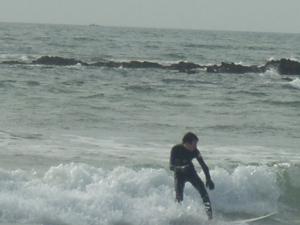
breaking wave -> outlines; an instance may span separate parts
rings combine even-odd
[[[63,164],[49,168],[45,173],[39,174],[34,171],[12,170],[14,171],[0,170],[0,209],[1,221],[6,223],[55,224],[70,224],[74,225],[93,224],[113,225],[120,224],[142,225],[155,224],[159,225],[172,224],[201,224],[206,222],[206,217],[201,199],[196,191],[188,183],[186,187],[184,204],[178,206],[174,201],[173,178],[169,170],[145,168],[135,169],[120,167],[110,170],[90,166],[86,164],[71,163]],[[210,194],[216,217],[222,218],[222,215],[227,213],[259,215],[277,210],[281,201],[292,198],[300,186],[299,181],[290,178],[299,176],[299,168],[291,165],[275,165],[271,166],[240,166],[230,171],[220,168],[212,169],[211,173],[216,185],[216,189],[208,193]],[[298,208],[299,203],[294,202]]]

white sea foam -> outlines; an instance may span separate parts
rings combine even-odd
[[[300,62],[298,58],[294,56],[290,56],[288,57],[271,57],[266,61],[274,61],[279,60],[283,58],[294,61],[299,62]]]
[[[300,89],[300,78],[297,78],[293,80],[294,81],[289,82],[289,85],[293,87],[293,88]]]
[[[3,61],[7,61],[14,60],[24,62],[30,62],[31,60],[34,56],[32,55],[16,54],[0,54],[0,60]]]
[[[293,61],[300,62],[299,59],[294,56],[289,56],[291,57],[287,58]]]
[[[281,77],[277,70],[275,69],[268,69],[266,72],[262,73],[260,73],[260,76],[269,78],[273,78],[276,79],[281,78]]]
[[[232,173],[228,173],[226,170],[218,169],[213,172],[214,177],[216,177],[216,191],[211,193],[217,208],[225,212],[232,213],[240,212],[243,213],[258,214],[262,212],[272,211],[276,210],[277,202],[280,196],[280,192],[276,182],[276,174],[269,168],[264,166],[260,167],[252,166],[247,167],[237,167]]]
[[[200,196],[190,184],[186,184],[185,199],[182,205],[177,205],[174,201],[173,178],[170,172],[163,169],[145,169],[135,170],[123,167],[116,168],[111,171],[93,167],[88,165],[71,163],[50,168],[44,175],[38,175],[34,172],[0,170],[0,207],[1,221],[9,223],[54,224],[70,224],[74,225],[95,224],[112,225],[121,224],[141,225],[154,224],[160,225],[169,224],[206,224],[206,217]],[[222,212],[262,214],[276,209],[279,193],[274,172],[266,167],[239,167],[231,173],[219,168],[212,170],[212,176],[215,180],[216,190],[209,192],[215,211]],[[214,224],[227,224],[223,221],[216,220]]]
[[[84,68],[81,63],[78,63],[74,65],[67,66],[65,67],[72,69],[78,69],[79,70],[84,69]]]

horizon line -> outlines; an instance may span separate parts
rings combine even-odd
[[[122,28],[143,29],[147,29],[168,30],[180,30],[199,31],[220,32],[234,32],[249,33],[253,33],[282,34],[300,34],[300,32],[296,32],[276,31],[268,31],[248,30],[234,30],[230,29],[226,30],[219,29],[201,28],[195,28],[175,27],[162,27],[146,26],[126,25],[106,25],[95,23],[82,24],[70,23],[61,23],[41,22],[36,22],[6,21],[0,21],[0,23],[14,24],[18,24],[45,25],[56,25],[77,26],[95,26],[111,28]]]

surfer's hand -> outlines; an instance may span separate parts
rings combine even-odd
[[[210,179],[206,181],[206,187],[207,187],[211,190],[213,190],[215,186],[212,180],[210,180]]]

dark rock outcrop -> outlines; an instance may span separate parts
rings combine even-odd
[[[4,61],[0,63],[5,64],[12,65],[25,64],[29,64],[24,62],[18,61]]]
[[[67,66],[79,64],[84,65],[88,65],[88,64],[78,60],[71,58],[65,58],[54,56],[56,57],[48,56],[43,56],[31,62],[33,63],[32,64],[50,65],[52,65]]]
[[[122,63],[121,62],[109,61],[100,61],[95,63],[89,64],[87,65],[91,66],[104,67],[114,68],[117,68],[122,66]]]
[[[151,62],[145,61],[131,61],[129,62],[123,62],[122,65],[124,68],[162,68],[162,65],[158,63]]]
[[[103,62],[98,62],[90,64],[89,64],[90,66],[107,67],[116,68],[120,67],[127,68],[162,68],[162,65],[158,63],[151,62],[145,61],[134,61],[124,62],[106,61],[101,61]]]
[[[281,59],[279,60],[272,60],[266,63],[265,67],[268,69],[272,68],[277,70],[278,72],[279,73],[283,75],[300,75],[300,62],[288,59]]]
[[[84,66],[93,66],[100,67],[117,68],[121,67],[124,68],[139,69],[137,68],[152,69],[160,69],[175,70],[180,72],[189,73],[195,73],[199,71],[196,69],[205,69],[209,73],[229,73],[233,74],[256,73],[262,73],[270,69],[276,69],[280,75],[300,75],[300,62],[293,60],[283,58],[279,60],[274,60],[268,61],[264,66],[253,65],[249,66],[232,63],[221,62],[221,65],[214,65],[206,66],[197,64],[190,62],[186,62],[182,61],[168,65],[166,65],[154,62],[144,61],[135,61],[135,60],[126,62],[118,61],[101,61],[93,63],[88,63],[72,58],[66,58],[55,56],[43,56],[31,62],[15,61],[6,61],[0,62],[0,64],[14,65],[23,64],[29,65],[32,64],[48,65],[67,66],[75,65],[80,64]]]
[[[222,62],[222,64],[221,65],[217,65],[207,66],[206,68],[208,73],[232,73],[236,74],[253,73],[258,73],[266,71],[264,67],[254,66],[246,66],[232,63],[228,63]]]
[[[174,70],[178,70],[180,72],[191,72],[198,68],[203,68],[203,66],[201,66],[198,64],[193,63],[189,62],[185,62],[181,61],[179,63],[171,64],[170,66],[166,66],[165,68]]]

